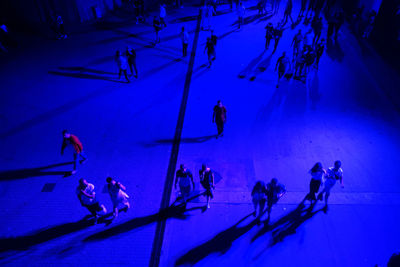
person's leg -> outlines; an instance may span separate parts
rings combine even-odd
[[[266,200],[264,199],[263,198],[260,202],[259,207],[259,217],[261,217],[264,212],[265,204],[266,204]]]
[[[330,192],[326,192],[325,195],[325,205],[327,208],[328,204],[328,199],[330,195]]]
[[[78,163],[79,163],[79,157],[77,153],[75,151],[73,154],[74,159],[73,170],[75,172],[76,172]]]
[[[127,69],[123,70],[124,75],[127,81],[129,82],[130,81],[127,74],[127,70],[125,70]]]
[[[208,58],[209,66],[207,67],[211,67],[212,61],[212,54],[210,53],[208,53]]]
[[[275,40],[274,47],[274,51],[276,51],[278,45],[280,40],[280,38],[276,38]]]
[[[136,64],[136,60],[135,60],[132,62],[134,67],[135,71],[136,78],[138,78],[138,72]]]
[[[122,72],[122,69],[120,67],[119,72],[118,79],[120,80]]]
[[[114,218],[118,217],[118,206],[114,204],[113,209],[113,214]]]
[[[81,164],[87,160],[87,157],[84,151],[81,151],[79,154],[80,162]]]
[[[253,214],[256,218],[257,213],[257,209],[259,202],[258,204],[258,200],[254,199],[252,200],[254,208],[254,213]]]
[[[133,75],[133,65],[132,61],[128,61],[131,74],[132,77]]]

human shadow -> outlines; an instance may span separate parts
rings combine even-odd
[[[81,67],[77,66],[79,67],[59,67],[58,69],[65,71],[78,71],[82,73],[82,72],[86,72],[98,74],[105,74],[112,75],[116,75],[119,73],[113,72],[109,72],[100,70],[85,68],[87,67]]]
[[[238,77],[242,79],[245,78],[252,73],[253,70],[259,62],[260,62],[266,51],[265,49],[264,51],[252,60],[238,75]]]
[[[52,71],[48,71],[49,74],[67,77],[77,78],[84,79],[99,80],[115,82],[120,83],[127,83],[127,82],[100,75],[91,74],[78,72],[68,72]]]
[[[82,242],[91,242],[98,241],[110,238],[133,230],[156,222],[164,221],[168,219],[173,218],[182,220],[186,220],[191,216],[185,212],[196,210],[202,210],[203,212],[207,208],[204,206],[200,206],[187,209],[184,203],[178,204],[180,205],[175,205],[176,201],[167,208],[162,210],[155,214],[135,218],[102,231],[98,232],[87,237]],[[196,195],[187,200],[195,199],[201,195]]]
[[[182,143],[203,143],[213,138],[215,138],[216,135],[210,135],[206,136],[197,137],[185,138],[181,138],[180,141]],[[147,144],[143,145],[146,147],[151,147],[161,145],[168,145],[173,143],[174,141],[174,139],[158,139],[160,140],[155,140],[154,142]]]
[[[344,57],[344,53],[338,41],[335,41],[331,39],[333,38],[329,38],[327,42],[327,51],[326,49],[327,54],[332,60],[336,60],[340,62],[342,61]]]
[[[48,228],[44,228],[23,236],[13,237],[0,238],[0,254],[8,251],[20,251],[27,250],[31,247],[60,237],[69,234],[85,229],[96,224],[96,222],[93,217],[89,216],[85,216],[84,218],[76,222],[67,223],[58,225]],[[97,223],[107,223],[108,218],[112,216],[112,213],[109,213],[97,221]]]
[[[15,170],[9,170],[0,172],[0,181],[6,181],[22,179],[33,177],[43,176],[60,175],[67,176],[69,175],[71,171],[45,171],[45,170],[57,167],[73,164],[73,162],[64,162],[66,163],[61,163],[53,164],[41,167],[32,168],[28,168]]]
[[[271,61],[273,54],[272,52],[269,56],[259,63],[255,69],[253,71],[250,76],[250,81],[254,81],[258,75],[259,75],[267,70],[271,62]]]
[[[233,242],[253,228],[257,223],[256,219],[253,220],[245,226],[239,227],[239,224],[251,216],[252,216],[253,212],[240,220],[232,226],[216,235],[208,241],[190,250],[175,261],[175,266],[186,265],[193,265],[200,261],[209,255],[213,253],[225,254],[229,250],[233,243]]]
[[[302,18],[299,14],[297,18],[291,25],[291,28],[292,30],[296,28],[301,22],[302,20]]]

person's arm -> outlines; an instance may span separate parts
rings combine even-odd
[[[227,118],[227,114],[226,116],[227,112],[225,107],[223,108],[225,120],[226,123]]]
[[[277,70],[278,66],[281,60],[281,56],[277,61],[276,63],[275,70],[276,72]]]
[[[174,185],[175,189],[177,189],[177,185],[179,178],[178,174],[176,172],[175,184]]]
[[[340,181],[341,187],[344,188],[343,178],[343,174],[341,172],[341,175],[339,179]]]
[[[63,140],[61,148],[61,155],[63,155],[64,151],[65,147],[66,149],[67,143],[65,138],[63,138]]]
[[[214,174],[211,170],[211,176],[212,188],[215,189],[214,180]]]
[[[126,187],[119,182],[117,182],[117,186],[124,191],[126,191]]]
[[[85,191],[81,189],[80,192],[84,195],[90,198],[94,198],[95,197],[95,193],[91,194],[86,193]],[[80,196],[79,198],[81,199]]]
[[[296,37],[296,35],[293,39],[291,44],[290,47],[292,47],[295,41]]]
[[[193,187],[193,191],[195,187],[193,176],[191,172],[189,170],[189,176],[191,180]]]
[[[215,121],[216,114],[215,109],[214,107],[213,112],[212,119],[212,123],[216,122]]]

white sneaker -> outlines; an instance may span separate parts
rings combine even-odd
[[[210,204],[208,204],[207,206],[208,210],[210,208]]]

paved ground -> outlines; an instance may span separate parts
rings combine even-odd
[[[264,28],[266,20],[254,19],[238,32],[234,24],[237,17],[223,6],[220,15],[212,19],[218,37],[217,59],[211,69],[205,68],[204,42],[210,32],[200,32],[196,53],[177,164],[184,163],[195,173],[196,192],[200,192],[197,173],[202,163],[207,163],[215,171],[217,179],[215,197],[209,210],[205,210],[203,196],[188,205],[188,211],[173,209],[161,216],[157,215],[162,197],[189,59],[182,59],[178,34],[183,24],[190,30],[193,42],[198,9],[190,7],[171,11],[168,26],[162,34],[162,43],[152,48],[154,34],[150,25],[135,25],[130,21],[94,31],[78,33],[61,42],[31,38],[18,50],[1,61],[0,121],[1,125],[0,140],[4,152],[0,156],[0,186],[1,246],[0,263],[5,266],[48,266],[111,265],[149,266],[157,220],[167,217],[160,266],[188,265],[205,266],[267,266],[279,264],[284,266],[373,266],[377,263],[384,266],[392,253],[399,250],[400,179],[397,173],[400,125],[398,108],[386,93],[389,88],[397,84],[398,78],[364,41],[358,42],[344,26],[337,45],[329,47],[321,60],[319,72],[311,71],[305,84],[293,79],[276,88],[276,74],[272,71],[277,59],[285,49],[291,55],[290,42],[298,28],[305,30],[308,26],[301,24],[294,29],[287,28],[276,52],[264,49]],[[99,198],[110,210],[111,202],[102,189],[108,175],[116,177],[127,186],[133,208],[108,225],[101,223],[95,225],[81,220],[88,212],[80,206],[74,192],[79,178],[84,177],[95,184]],[[319,203],[312,211],[295,209],[307,192],[309,179],[307,172],[315,162],[320,161],[328,168],[337,158],[343,162],[345,188],[334,187],[328,214],[324,214]],[[257,179],[268,180],[274,176],[286,185],[288,192],[274,208],[270,225],[257,225],[250,214],[252,210],[249,192]],[[90,159],[75,176],[63,177],[71,168],[69,155],[60,156],[61,132],[66,127],[80,138]],[[117,71],[113,58],[116,49],[123,49],[127,46],[136,47],[138,55],[139,79],[126,84],[117,80]],[[225,136],[217,140],[212,136],[216,130],[211,123],[212,108],[220,98],[229,110]],[[256,10],[248,10],[247,16],[255,19]],[[270,20],[275,23],[282,17],[282,11]],[[299,11],[296,2],[294,15]],[[171,202],[177,197],[173,191]]]

